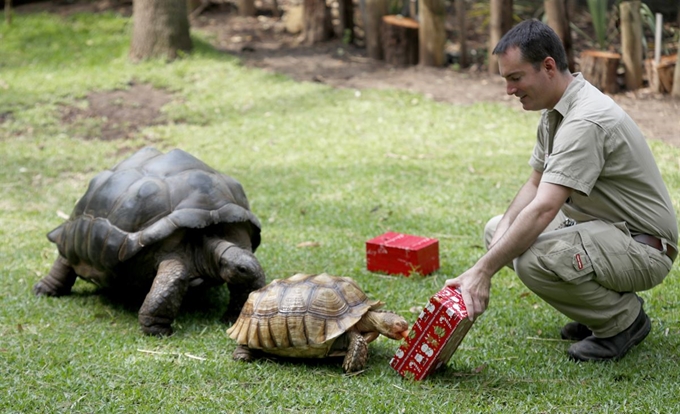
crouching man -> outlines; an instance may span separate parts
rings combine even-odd
[[[669,272],[677,254],[678,228],[670,197],[644,136],[634,122],[618,105],[583,78],[580,73],[572,74],[568,70],[566,53],[558,36],[546,25],[536,20],[527,20],[517,25],[504,36],[492,52],[498,56],[500,74],[506,79],[507,93],[517,97],[525,110],[542,110],[536,141],[529,163],[533,170],[504,214],[491,220],[484,229],[488,251],[472,267],[457,277],[446,281],[446,286],[459,286],[472,320],[484,312],[488,304],[492,276],[506,265],[511,266],[525,285],[558,311],[573,320],[561,329],[562,338],[576,341],[568,350],[569,357],[578,361],[619,360],[634,346],[642,342],[651,330],[651,322],[643,308],[643,301],[636,293],[659,285]]]

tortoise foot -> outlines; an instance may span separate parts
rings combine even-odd
[[[151,326],[142,326],[142,331],[146,334],[151,336],[155,336],[162,337],[171,336],[173,332],[172,328],[168,325],[153,325]]]
[[[235,361],[249,362],[253,360],[253,355],[250,349],[244,346],[240,345],[235,349],[232,356]]]
[[[139,321],[143,332],[148,335],[161,337],[168,336],[172,335],[173,331],[171,325],[171,321],[168,321],[167,318],[156,318],[140,314],[139,317]]]
[[[37,296],[45,296],[56,297],[68,295],[71,291],[70,287],[66,288],[62,286],[58,287],[51,284],[44,279],[35,284],[32,289],[34,294]]]

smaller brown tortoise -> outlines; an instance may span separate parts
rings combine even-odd
[[[408,331],[408,323],[404,318],[392,312],[379,310],[384,304],[377,300],[370,300],[354,280],[348,277],[331,276],[324,274],[297,274],[288,278],[275,280],[266,286],[251,293],[237,321],[227,332],[238,344],[233,356],[235,360],[250,361],[260,352],[283,357],[308,358],[318,358],[345,356],[342,366],[346,373],[361,371],[365,368],[368,357],[368,344],[382,334],[392,339],[399,340],[405,337]]]
[[[35,295],[61,296],[69,294],[78,276],[99,286],[129,296],[145,295],[138,316],[143,332],[154,335],[171,335],[172,324],[189,289],[227,284],[229,291],[229,303],[223,319],[227,322],[235,321],[250,292],[265,285],[265,273],[253,253],[260,243],[260,223],[252,212],[241,184],[234,179],[218,172],[188,153],[176,149],[164,154],[154,148],[143,148],[111,169],[100,173],[92,179],[86,192],[77,203],[69,219],[48,234],[48,239],[56,244],[59,254],[48,275],[33,287]]]

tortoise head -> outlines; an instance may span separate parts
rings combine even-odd
[[[408,322],[401,316],[393,312],[378,310],[369,310],[356,326],[362,332],[378,332],[392,339],[401,340],[408,331]]]
[[[265,282],[265,274],[258,260],[250,250],[242,248],[235,244],[222,240],[216,241],[212,240],[208,245],[212,252],[216,268],[216,274],[226,283],[232,285],[248,285],[257,288],[264,286]]]

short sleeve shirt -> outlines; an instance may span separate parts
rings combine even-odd
[[[677,245],[678,230],[676,217],[669,194],[645,137],[631,118],[610,98],[586,81],[578,72],[553,110],[543,110],[537,132],[537,140],[529,164],[537,171],[542,173],[542,181],[567,187],[575,190],[562,208],[566,215],[578,221],[597,219],[612,223],[625,222],[632,234],[648,234],[663,238]]]

